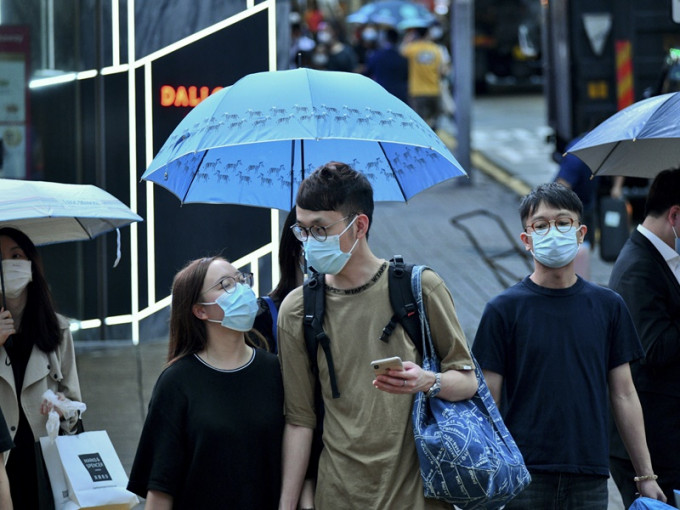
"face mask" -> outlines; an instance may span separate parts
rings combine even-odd
[[[328,62],[328,58],[326,54],[320,53],[315,53],[312,57],[312,61],[315,66],[321,67],[325,66]]]
[[[252,329],[258,310],[257,298],[251,288],[247,285],[237,283],[233,293],[229,293],[225,292],[219,296],[217,300],[213,302],[199,303],[203,305],[209,305],[216,304],[220,306],[224,312],[224,316],[222,320],[206,319],[210,322],[221,323],[222,326],[236,331],[246,332]]]
[[[571,227],[567,233],[561,233],[553,226],[546,235],[540,236],[535,233],[531,234],[533,245],[533,249],[532,254],[537,261],[546,266],[552,268],[560,268],[565,266],[574,260],[579,248],[579,244],[576,234],[578,227]]]
[[[680,239],[677,234],[674,227],[672,226],[673,231],[675,236],[675,249],[676,253],[680,254]]]
[[[318,42],[323,44],[327,44],[332,41],[332,37],[330,33],[323,31],[322,31],[317,34],[317,38]]]
[[[362,33],[362,39],[365,41],[376,41],[378,36],[378,34],[376,30],[371,28],[366,28]]]
[[[31,261],[27,260],[2,260],[2,267],[4,278],[5,294],[7,298],[15,299],[19,297],[30,281],[32,281],[32,268]]]
[[[340,238],[353,224],[357,217],[356,216],[340,234],[332,236],[328,236],[325,241],[321,242],[310,236],[303,244],[308,267],[311,267],[321,273],[334,275],[339,273],[350,259],[352,252],[358,241],[358,238],[348,253],[343,252],[340,247]]]

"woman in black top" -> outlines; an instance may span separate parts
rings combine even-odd
[[[169,364],[157,380],[130,477],[128,489],[147,499],[145,509],[152,510],[161,508],[214,509],[277,509],[281,482],[281,447],[283,428],[283,393],[279,362],[275,355],[252,346],[246,340],[245,333],[251,329],[257,310],[256,296],[251,289],[252,274],[241,273],[223,258],[213,257],[193,261],[176,275],[173,285],[170,325]]]

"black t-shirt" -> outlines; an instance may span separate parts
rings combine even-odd
[[[277,509],[281,479],[281,448],[284,423],[283,410],[283,388],[278,358],[272,354],[256,349],[253,359],[245,366],[233,371],[224,371],[210,367],[194,355],[186,356],[167,368],[160,376],[153,391],[148,413],[132,469],[128,489],[143,497],[152,489],[173,495],[175,509]]]
[[[608,447],[608,372],[622,364],[641,358],[644,354],[630,315],[621,297],[612,291],[592,284],[579,277],[577,283],[567,289],[552,289],[538,286],[528,276],[523,280],[487,303],[473,345],[473,352],[481,368],[501,374],[508,404],[501,408],[505,422],[531,471],[564,472],[608,476],[609,470]]]

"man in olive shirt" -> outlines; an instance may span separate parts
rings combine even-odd
[[[365,176],[342,163],[331,162],[318,169],[302,182],[297,197],[297,224],[293,226],[294,233],[302,241],[308,266],[326,275],[324,330],[331,339],[331,350],[340,397],[332,398],[327,363],[322,348],[317,353],[319,377],[324,404],[323,440],[324,446],[319,463],[316,499],[316,509],[397,508],[422,509],[451,507],[445,503],[424,498],[411,421],[413,394],[422,391],[452,401],[468,399],[476,393],[477,385],[466,340],[457,320],[451,295],[442,280],[431,270],[423,274],[424,301],[436,350],[442,361],[442,374],[422,370],[417,349],[401,326],[397,326],[387,343],[379,340],[382,330],[392,317],[388,286],[388,262],[375,256],[368,247],[367,238],[373,211],[373,191]],[[306,470],[316,415],[314,403],[315,377],[312,373],[303,330],[304,309],[302,287],[289,294],[281,306],[278,323],[279,349],[284,381],[286,426],[284,434],[283,482],[280,509],[295,509]],[[404,370],[375,377],[370,365],[372,360],[399,355],[404,361]]]

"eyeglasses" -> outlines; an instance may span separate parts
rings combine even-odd
[[[558,232],[563,233],[567,233],[575,223],[579,221],[567,216],[562,216],[552,220],[540,219],[527,226],[526,229],[531,228],[538,236],[545,236],[550,231],[551,225],[554,225]]]
[[[228,294],[230,294],[234,292],[236,288],[236,284],[238,283],[246,285],[252,288],[253,282],[253,273],[248,272],[244,273],[240,272],[232,276],[226,276],[222,278],[214,285],[207,289],[204,293],[209,291],[219,286]]]
[[[319,242],[324,242],[327,238],[327,229],[355,215],[351,214],[337,221],[325,226],[314,225],[310,227],[304,227],[296,223],[290,227],[294,235],[299,241],[303,242],[307,241],[310,235]]]

